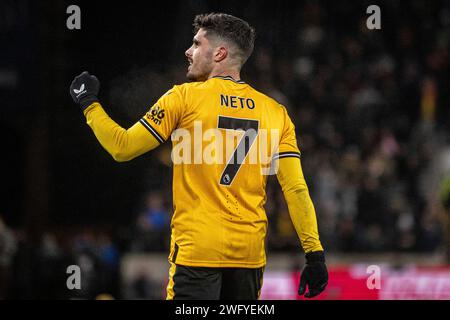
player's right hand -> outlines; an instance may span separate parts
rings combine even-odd
[[[82,110],[83,111],[93,103],[98,101],[98,95],[100,86],[100,82],[94,75],[90,75],[86,70],[74,79],[70,86],[70,94],[75,103],[79,105]]]
[[[306,254],[306,264],[302,272],[299,285],[298,294],[303,295],[307,298],[311,298],[316,296],[325,290],[328,283],[328,273],[327,268],[325,262],[324,251],[318,251],[316,252],[311,252]],[[308,291],[305,295],[306,290],[306,286],[308,286]]]

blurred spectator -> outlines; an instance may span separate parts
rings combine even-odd
[[[145,200],[145,208],[138,216],[136,224],[136,233],[132,242],[132,251],[162,251],[168,248],[169,238],[170,232],[169,228],[170,224],[170,216],[168,210],[164,205],[164,201],[161,192],[152,191],[147,194]]]
[[[441,183],[441,187],[440,194],[441,203],[444,209],[445,242],[445,246],[447,263],[450,263],[450,175],[447,175]]]
[[[102,230],[91,229],[86,229],[81,232],[76,234],[72,239],[71,245],[74,264],[80,267],[82,276],[81,283],[81,290],[73,290],[71,298],[88,299],[94,299],[100,294],[108,294],[114,297],[119,297],[119,288],[120,278],[119,274],[120,256],[118,251],[109,234]]]
[[[139,270],[136,274],[132,280],[130,280],[125,290],[127,299],[142,299],[159,300],[165,298],[164,293],[165,292],[161,292],[161,283],[152,279],[145,270]]]
[[[6,225],[1,216],[0,217],[0,300],[8,297],[9,287],[10,282],[11,278],[11,271],[14,256],[17,250],[17,242],[13,231]]]
[[[98,257],[101,264],[101,271],[99,276],[101,277],[101,284],[99,290],[105,292],[112,294],[112,296],[117,297],[119,292],[119,287],[120,258],[119,253],[117,249],[110,236],[105,233],[103,233],[98,236],[97,243]]]
[[[57,239],[55,235],[50,232],[46,232],[42,236],[38,247],[36,251],[37,255],[35,263],[35,271],[37,274],[35,278],[37,282],[37,290],[39,290],[39,295],[41,299],[53,299],[67,296],[68,292],[66,285],[66,269],[68,265],[65,265],[64,258]]]

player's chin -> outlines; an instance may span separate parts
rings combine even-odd
[[[190,81],[195,81],[195,75],[193,75],[189,70],[186,75],[186,78]]]
[[[192,72],[193,71],[189,70],[186,75],[186,76],[189,81],[193,81],[193,82],[197,81],[201,81],[201,76],[197,74]]]

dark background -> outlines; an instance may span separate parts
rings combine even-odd
[[[406,250],[432,252],[447,247],[442,221],[434,214],[439,196],[432,205],[423,190],[439,192],[438,187],[430,184],[423,188],[419,175],[425,175],[435,151],[447,148],[449,139],[448,53],[450,2],[446,1],[161,1],[154,2],[64,1],[23,1],[3,0],[0,5],[0,127],[2,140],[1,161],[0,214],[6,224],[16,233],[19,243],[28,243],[30,256],[48,231],[55,235],[60,246],[70,250],[70,237],[87,228],[109,233],[121,252],[126,252],[131,235],[128,226],[133,226],[149,192],[156,191],[171,214],[171,168],[166,156],[169,144],[127,163],[116,163],[95,139],[82,114],[69,96],[69,85],[74,77],[85,70],[97,76],[101,83],[100,99],[111,117],[124,127],[133,125],[162,94],[175,84],[184,82],[187,64],[183,53],[191,44],[193,19],[196,14],[208,12],[224,12],[244,18],[258,30],[255,51],[243,70],[242,79],[286,104],[297,127],[300,146],[305,156],[304,169],[316,207],[325,245],[338,252],[379,250],[384,251]],[[319,181],[328,164],[345,164],[356,147],[362,173],[339,178],[343,185],[348,182],[357,189],[356,214],[348,218],[342,208],[328,212]],[[373,153],[393,136],[399,151],[392,157],[393,173],[375,180],[366,172]],[[278,238],[277,202],[283,202],[272,183],[269,187],[268,215],[273,216],[272,249],[289,250],[296,246],[296,237]],[[353,93],[365,86],[376,89],[383,102],[370,102],[357,111],[352,101]],[[365,31],[366,7],[377,3],[382,9],[382,30]],[[424,79],[433,79],[436,95],[431,119],[423,112]],[[81,7],[81,30],[68,30],[66,9],[71,3]],[[413,216],[412,240],[405,235],[404,242],[394,226],[403,213]],[[301,31],[311,26],[320,26],[322,37],[317,46],[301,39]],[[297,71],[299,56],[314,61],[313,71],[305,76]],[[386,54],[396,67],[385,72],[381,62]],[[387,194],[402,194],[398,199],[385,199]],[[370,239],[377,240],[385,245],[373,246]],[[339,176],[344,168],[333,168]],[[33,256],[23,260],[33,263]],[[36,296],[31,289],[28,297]],[[373,190],[371,180],[378,186]]]

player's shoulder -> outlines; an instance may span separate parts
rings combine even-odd
[[[181,91],[185,91],[199,89],[205,88],[207,86],[207,82],[186,82],[184,83],[175,85],[174,88],[176,88]]]
[[[276,112],[283,112],[286,110],[285,106],[274,98],[258,90],[251,86],[250,87],[252,91],[252,96],[253,96],[260,101],[263,101],[264,105],[268,108]]]
[[[175,92],[179,94],[184,97],[193,92],[196,91],[207,88],[206,87],[205,82],[187,82],[185,83],[177,84],[172,87],[167,93],[170,93]]]

